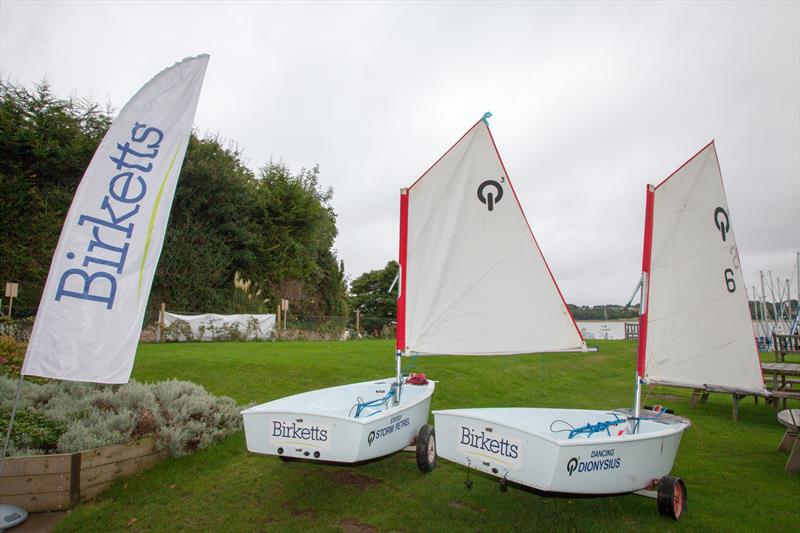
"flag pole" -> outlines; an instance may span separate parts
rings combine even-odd
[[[7,452],[9,447],[12,428],[19,402],[22,384],[24,377],[22,373],[17,384],[16,392],[11,414],[7,430],[3,448],[2,455],[0,455],[0,476],[2,476],[2,472]]]
[[[3,447],[2,455],[0,455],[0,479],[2,479],[2,473],[8,451],[13,424],[18,406],[19,402],[24,375],[20,372],[20,376],[16,390],[15,397]],[[0,518],[4,523],[4,527],[12,527],[26,520],[28,513],[23,509],[15,505],[7,504],[0,504]],[[1,501],[3,496],[0,496]]]

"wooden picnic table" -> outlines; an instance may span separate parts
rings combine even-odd
[[[781,401],[785,410],[787,399],[793,399],[800,400],[800,388],[795,387],[800,384],[800,363],[786,361],[787,356],[796,357],[800,352],[800,335],[783,335],[773,334],[773,344],[775,351],[775,362],[766,362],[761,364],[762,374],[772,374],[770,391],[773,404],[777,409]]]
[[[785,467],[785,471],[789,473],[800,473],[800,438],[798,438],[798,425],[800,425],[800,409],[787,409],[778,413],[777,418],[780,423],[788,428],[787,429],[779,446],[779,451],[788,451],[790,454]]]
[[[761,366],[763,374],[771,374],[772,376],[770,391],[772,399],[776,408],[777,408],[782,399],[783,408],[786,409],[786,399],[793,399],[800,400],[800,389],[793,387],[800,383],[796,377],[800,375],[800,363],[772,362],[763,362]]]
[[[765,362],[761,364],[763,372],[771,373],[775,376],[800,376],[800,363],[795,363],[777,362],[773,363],[769,362]]]

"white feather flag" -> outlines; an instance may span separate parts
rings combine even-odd
[[[67,216],[51,265],[21,374],[71,380],[107,383],[125,383],[129,378],[153,278],[161,251],[174,193],[189,139],[199,95],[209,59],[208,54],[186,59],[161,72],[141,88],[123,108],[100,144],[80,183]]]

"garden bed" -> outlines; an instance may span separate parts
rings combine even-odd
[[[5,459],[0,477],[0,498],[4,503],[17,505],[29,512],[56,511],[67,510],[82,502],[88,501],[108,489],[116,479],[136,474],[158,463],[165,456],[157,449],[155,438],[148,437],[129,444],[109,446],[73,453],[10,457]]]
[[[18,505],[30,512],[67,510],[104,492],[118,478],[135,474],[155,464],[165,457],[180,457],[206,447],[241,429],[240,408],[232,398],[214,396],[200,386],[188,381],[167,380],[154,383],[141,383],[133,380],[123,385],[107,385],[29,378],[20,381],[19,373],[25,348],[25,343],[8,336],[0,336],[0,435],[6,435],[12,411],[16,413],[9,440],[8,457],[4,459],[0,473],[0,501]]]

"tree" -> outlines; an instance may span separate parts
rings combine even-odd
[[[362,327],[365,331],[376,334],[385,326],[396,321],[396,291],[388,291],[399,270],[399,264],[395,261],[389,261],[383,269],[373,270],[362,274],[351,283],[350,290],[350,301],[353,308],[360,310]]]
[[[233,280],[237,270],[252,278],[257,267],[256,255],[260,230],[255,220],[255,179],[251,171],[244,166],[239,150],[224,147],[218,138],[198,139],[192,135],[178,183],[163,247],[151,294],[150,307],[154,308],[161,302],[167,302],[172,309],[197,312],[229,312],[234,291]]]
[[[261,169],[256,189],[257,221],[262,231],[259,237],[258,270],[264,273],[265,285],[275,298],[286,298],[294,302],[293,308],[295,313],[319,318],[340,312],[344,293],[343,274],[331,248],[337,233],[335,213],[330,204],[333,193],[332,189],[322,189],[319,183],[319,168],[303,169],[294,176],[284,164],[271,162]]]
[[[344,268],[332,247],[337,233],[335,213],[331,205],[333,190],[321,187],[318,167],[292,174],[284,164],[269,163],[256,175],[246,167],[239,150],[215,137],[199,139],[192,134],[178,184],[150,299],[151,310],[164,301],[174,310],[231,312],[238,304],[234,281],[236,272],[263,288],[262,296],[273,304],[280,296],[293,300],[292,310],[318,317],[348,314]],[[0,228],[0,277],[21,283],[20,297],[13,309],[31,314],[38,305],[66,213],[87,166],[111,122],[111,112],[87,100],[55,98],[44,81],[31,90],[0,81],[0,212],[4,218]]]
[[[111,123],[110,111],[88,101],[76,99],[62,100],[53,96],[47,81],[42,81],[31,90],[0,80],[0,212],[3,218],[0,233],[3,251],[0,255],[0,274],[3,280],[19,281],[21,286],[15,310],[24,314],[32,313],[39,302],[62,225],[76,188],[97,146]]]
[[[639,308],[638,304],[633,306],[623,306],[615,304],[611,304],[594,306],[578,306],[571,304],[567,305],[575,320],[607,320],[634,319],[638,317]]]

